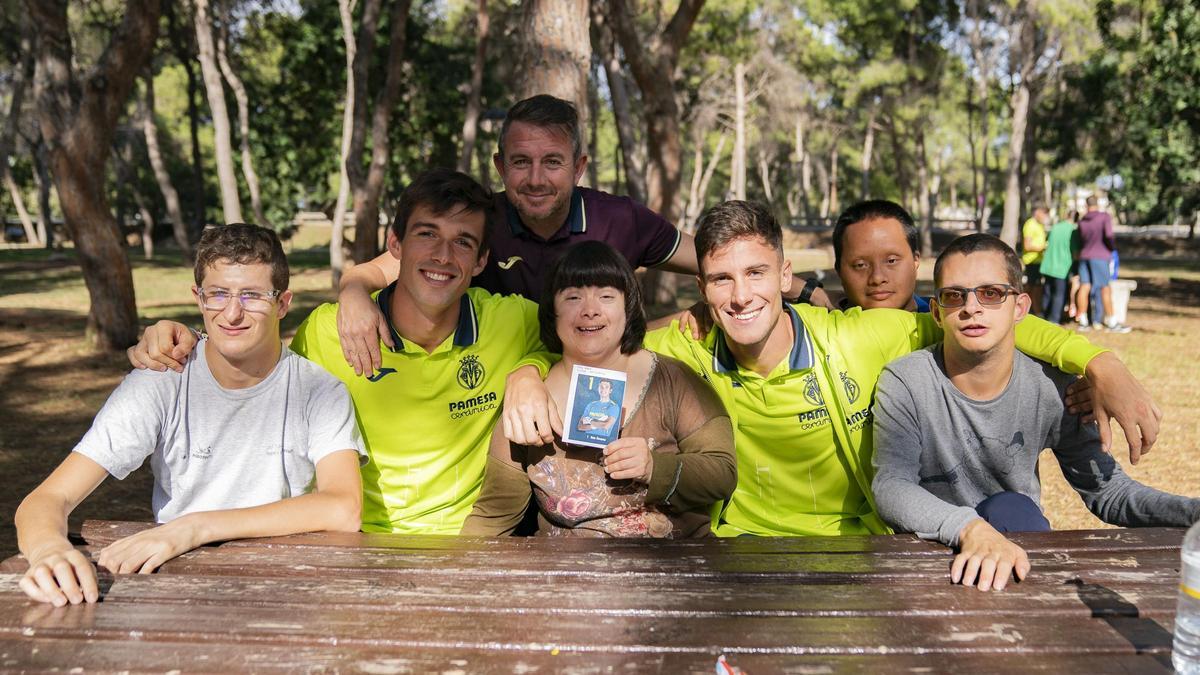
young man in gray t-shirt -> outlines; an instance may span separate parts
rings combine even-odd
[[[237,224],[207,230],[197,248],[194,295],[202,313],[207,337],[182,372],[133,371],[116,389],[96,417],[92,427],[60,466],[22,502],[15,515],[19,548],[31,565],[19,585],[30,598],[58,606],[98,600],[97,575],[90,561],[70,544],[66,536],[67,517],[109,474],[121,480],[149,457],[154,476],[153,507],[159,526],[112,543],[98,554],[98,563],[115,573],[148,573],[175,556],[209,542],[319,530],[359,530],[361,504],[360,457],[364,455],[348,393],[337,379],[283,347],[278,326],[291,301],[286,258],[275,232],[260,227]]]
[[[1012,249],[994,236],[979,234],[956,239],[937,260],[934,271],[936,290],[931,312],[944,331],[943,343],[892,361],[879,380],[873,414],[875,476],[872,485],[880,515],[896,528],[961,549],[950,570],[953,582],[1003,590],[1013,572],[1022,580],[1031,569],[1026,553],[1000,532],[1050,529],[1041,511],[1037,458],[1045,447],[1053,450],[1065,477],[1093,513],[1105,522],[1125,526],[1186,526],[1200,518],[1200,499],[1171,495],[1134,482],[1102,448],[1097,429],[1065,410],[1063,398],[1071,378],[1014,350],[1013,328],[1027,313],[1031,299],[1020,288],[1021,263]]]

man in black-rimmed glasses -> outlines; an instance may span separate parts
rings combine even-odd
[[[1013,330],[1029,311],[1030,297],[1021,288],[1021,263],[1015,252],[997,237],[976,233],[953,241],[936,261],[934,274],[936,287],[931,313],[944,332],[943,342],[891,362],[879,380],[874,409],[875,475],[872,486],[879,512],[894,528],[960,548],[951,569],[951,581],[984,589],[1003,589],[1014,573],[1021,580],[1031,571],[1026,553],[1001,533],[1051,529],[1039,505],[1038,455],[1051,447],[1067,479],[1097,518],[1121,526],[1188,525],[1200,518],[1200,500],[1167,494],[1131,480],[1102,448],[1097,428],[1064,409],[1064,391],[1073,378],[1016,351]]]

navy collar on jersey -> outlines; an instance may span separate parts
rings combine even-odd
[[[457,326],[454,335],[453,345],[461,347],[467,347],[473,345],[478,339],[478,319],[473,302],[469,294],[464,293],[460,300],[460,308]],[[391,299],[399,281],[395,281],[385,288],[377,295],[377,303],[386,321],[395,347],[393,352],[400,352],[404,350],[402,338],[395,328],[391,313]]]
[[[815,356],[811,340],[806,328],[796,312],[788,303],[783,302],[784,313],[792,323],[795,340],[789,356],[789,369],[793,371],[812,368],[815,363]],[[731,372],[736,372],[738,368],[737,363],[727,345],[725,337],[717,328],[717,334],[714,344],[713,370],[718,373]]]
[[[585,233],[587,229],[586,214],[584,208],[582,191],[575,187],[572,193],[569,212],[566,221],[570,234],[578,234]],[[521,219],[519,213],[510,201],[506,198],[507,221],[514,236],[520,236],[526,234],[530,234]],[[561,228],[550,239],[559,236],[563,228]]]

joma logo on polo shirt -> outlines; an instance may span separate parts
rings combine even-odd
[[[498,267],[506,271],[510,269],[518,262],[522,260],[522,256],[511,256],[505,261],[497,262]]]

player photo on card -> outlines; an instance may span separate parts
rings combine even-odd
[[[627,375],[623,372],[576,365],[572,369],[568,399],[569,403],[564,422],[564,441],[573,444],[602,448],[618,438],[621,423],[622,405]]]

